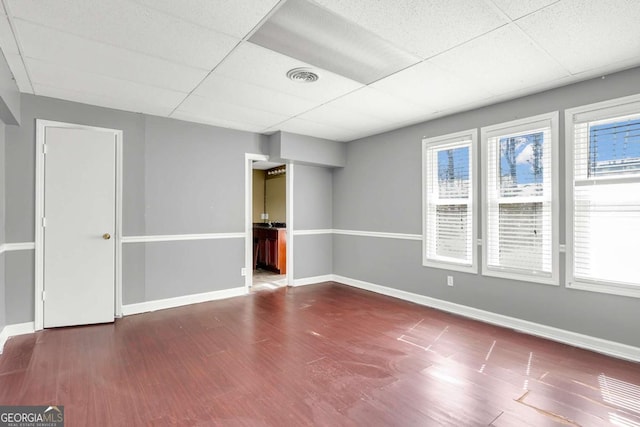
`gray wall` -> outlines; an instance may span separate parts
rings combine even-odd
[[[295,230],[315,230],[332,228],[332,203],[333,172],[331,168],[294,164],[294,169],[293,226]],[[294,279],[305,278],[331,274],[333,270],[333,239],[331,234],[294,235]]]
[[[147,235],[190,234],[244,232],[244,205],[245,153],[260,153],[266,150],[266,137],[251,133],[150,116],[145,116],[145,214]],[[244,239],[224,239],[207,241],[156,242],[144,244],[145,286],[143,301],[214,291],[244,286],[244,279],[239,273],[244,264]],[[130,287],[126,302],[140,302],[141,290]],[[127,252],[140,257],[140,248]],[[132,274],[138,276],[143,274],[136,269]]]
[[[18,87],[4,55],[1,51],[0,54],[0,120],[6,124],[18,124],[21,122],[20,111],[20,105],[21,97]]]
[[[0,248],[5,242],[5,161],[5,128],[4,124],[0,123]],[[5,253],[0,253],[0,332],[6,323],[5,281]]]
[[[142,115],[49,98],[23,94],[21,106],[22,126],[6,126],[6,199],[7,213],[6,234],[8,242],[34,242],[35,188],[35,119],[44,119],[123,130],[124,139],[123,156],[123,235],[145,235],[145,142],[144,135],[145,116]]]
[[[343,167],[346,163],[346,144],[339,142],[308,136],[284,132],[278,132],[270,137],[270,155],[273,160],[278,159],[285,161],[291,161],[300,164],[304,164],[333,167]]]
[[[333,227],[339,229],[421,234],[421,138],[484,126],[553,111],[560,110],[560,152],[564,146],[564,130],[563,109],[640,92],[640,68],[600,78],[420,124],[348,143],[346,168],[334,170],[333,185]],[[561,257],[561,287],[486,277],[479,274],[469,274],[422,267],[420,242],[416,241],[340,235],[333,239],[333,273],[340,275],[530,321],[640,347],[640,335],[637,331],[638,299],[568,289],[564,288],[564,256]],[[564,243],[565,203],[560,206],[561,243]],[[564,168],[560,167],[560,198],[564,201]],[[446,287],[446,275],[454,275],[455,287]],[[564,155],[560,154],[560,164],[564,164]]]
[[[244,228],[244,152],[263,153],[268,149],[267,136],[92,106],[54,99],[23,94],[21,106],[22,126],[9,126],[6,130],[6,242],[34,242],[35,180],[35,119],[44,119],[123,130],[123,236],[243,232]],[[127,304],[243,286],[240,270],[243,264],[243,239],[222,239],[206,241],[127,243],[123,244],[123,302]],[[29,250],[5,253],[6,278],[7,324],[32,321],[34,317],[34,252]]]
[[[34,250],[20,250],[5,252],[5,292],[6,314],[6,324],[10,325],[19,323],[30,322],[34,320]]]

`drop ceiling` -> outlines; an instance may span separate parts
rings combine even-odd
[[[347,141],[481,106],[640,65],[640,0],[412,0],[189,0],[0,0],[0,46],[21,92],[266,134],[281,130],[340,141]],[[288,81],[286,72],[295,67],[313,67],[321,78],[313,84]]]

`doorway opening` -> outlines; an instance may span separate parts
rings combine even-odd
[[[287,257],[287,225],[288,221],[287,214],[287,164],[264,161],[253,161],[252,166],[252,197],[251,240],[252,244],[251,263],[251,292],[273,290],[287,285],[287,273],[289,261]]]

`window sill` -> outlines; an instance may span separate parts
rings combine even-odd
[[[439,261],[427,260],[423,260],[423,266],[426,267],[442,269],[452,271],[456,271],[474,274],[478,274],[478,269],[476,265],[464,265]]]
[[[566,287],[570,289],[601,293],[629,297],[640,298],[640,287],[636,287],[612,284],[610,283],[602,283],[598,284],[594,283],[576,281],[576,280],[568,278]]]
[[[557,277],[549,276],[539,276],[532,274],[524,274],[518,273],[511,271],[495,270],[483,265],[482,272],[482,276],[495,277],[525,282],[529,282],[553,286],[559,286],[559,280]]]

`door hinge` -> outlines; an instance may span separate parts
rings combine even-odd
[[[42,301],[45,301],[45,297],[46,295],[45,291],[42,291]]]
[[[43,154],[46,154],[47,152],[47,145],[45,144],[43,144],[42,149]]]
[[[42,226],[43,228],[46,227],[46,219],[44,216],[42,219]]]

